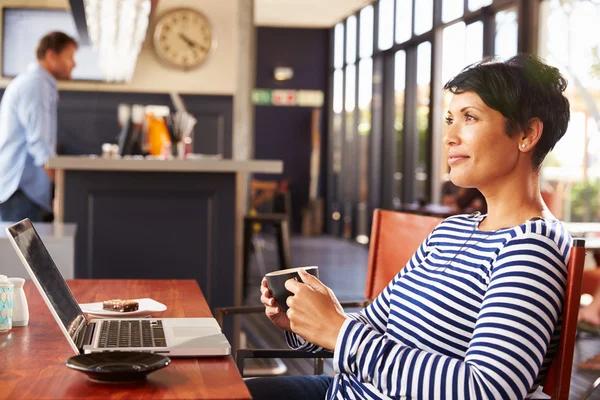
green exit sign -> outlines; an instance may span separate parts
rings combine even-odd
[[[252,94],[252,103],[255,105],[271,105],[272,97],[271,90],[267,89],[253,89]]]

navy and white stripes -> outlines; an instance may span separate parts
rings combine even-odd
[[[327,394],[328,399],[379,398],[435,399],[522,399],[534,392],[549,366],[559,340],[562,308],[571,238],[558,220],[529,221],[517,227],[490,232],[480,231],[476,226],[485,217],[461,215],[446,219],[429,235],[409,262],[370,306],[357,314],[349,314],[339,334],[334,354],[334,368],[337,375]],[[320,349],[295,335],[285,334],[291,348],[314,351]]]

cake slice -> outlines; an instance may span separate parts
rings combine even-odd
[[[140,308],[138,302],[131,300],[112,299],[103,302],[103,309],[106,310],[121,312],[129,312],[136,311]]]

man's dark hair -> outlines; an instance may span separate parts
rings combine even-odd
[[[499,112],[507,119],[505,130],[510,137],[526,129],[531,118],[539,118],[543,124],[543,133],[533,151],[532,161],[535,169],[539,169],[546,155],[565,134],[570,117],[569,102],[563,93],[567,86],[567,82],[557,69],[546,64],[536,56],[525,54],[520,54],[502,62],[492,59],[487,59],[468,66],[457,75],[445,84],[444,88],[455,94],[471,91],[475,92],[487,106]]]
[[[56,53],[59,54],[63,49],[69,45],[74,45],[77,47],[78,45],[75,39],[69,36],[62,32],[54,31],[56,32],[51,32],[42,37],[39,43],[36,51],[37,59],[39,60],[43,59],[47,52],[47,51],[52,50]]]

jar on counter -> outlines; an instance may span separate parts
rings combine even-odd
[[[14,285],[8,279],[6,275],[0,275],[0,333],[7,332],[12,328],[13,295]]]

